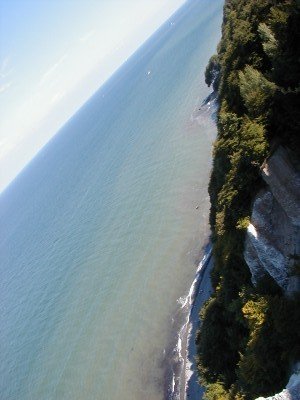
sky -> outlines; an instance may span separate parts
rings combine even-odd
[[[166,20],[183,4],[186,0],[0,0],[0,193],[34,156],[38,151],[133,52]]]

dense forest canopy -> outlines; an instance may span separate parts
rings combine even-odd
[[[211,57],[205,73],[206,83],[216,91],[218,96],[218,135],[214,147],[214,162],[209,187],[211,203],[210,222],[212,231],[213,249],[215,264],[211,275],[214,292],[201,311],[202,327],[197,339],[198,351],[198,365],[201,383],[207,388],[205,396],[206,400],[221,399],[253,399],[262,395],[272,395],[286,386],[292,363],[300,359],[300,297],[287,298],[271,277],[267,276],[255,287],[251,284],[250,273],[243,256],[245,232],[248,225],[254,196],[263,184],[260,175],[260,167],[265,159],[280,144],[293,150],[300,157],[300,2],[295,0],[225,0],[221,40],[216,54]]]

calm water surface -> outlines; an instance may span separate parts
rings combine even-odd
[[[220,37],[222,0],[200,0],[188,2],[102,87],[42,150],[0,197],[1,254],[0,281],[0,398],[4,400],[75,400],[79,399],[128,400],[162,399],[165,394],[166,354],[174,329],[174,317],[180,306],[177,300],[187,293],[196,269],[196,259],[207,234],[208,201],[207,186],[211,161],[211,146],[215,133],[215,126],[205,115],[193,121],[192,115],[209,92],[203,81],[204,68]]]

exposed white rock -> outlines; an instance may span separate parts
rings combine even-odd
[[[292,374],[288,383],[285,389],[281,392],[272,396],[266,398],[262,397],[260,397],[255,400],[300,400],[300,375],[299,371]]]
[[[262,169],[262,174],[263,178],[270,188],[274,196],[285,211],[287,215],[295,225],[300,225],[300,175],[298,165],[293,164],[293,159],[290,153],[282,147],[279,147],[273,155],[268,160]]]
[[[267,188],[261,190],[257,195],[254,201],[250,224],[247,231],[244,256],[252,275],[252,280],[254,284],[267,273],[273,277],[278,284],[287,292],[291,292],[299,289],[300,283],[299,277],[290,277],[290,268],[294,262],[294,256],[300,254],[300,174],[298,165],[293,164],[292,157],[287,151],[280,146],[265,164],[262,169],[262,174],[263,178],[267,184]]]
[[[252,212],[251,223],[248,225],[244,257],[252,273],[252,278],[254,285],[267,271],[284,290],[287,286],[288,282],[288,267],[289,259],[286,253],[293,252],[293,247],[292,232],[289,232],[289,223],[287,223],[285,216],[270,191],[266,190],[262,190],[255,199]],[[277,226],[277,223],[280,223],[280,230]],[[276,214],[276,220],[273,219]]]

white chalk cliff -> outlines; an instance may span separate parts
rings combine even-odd
[[[300,290],[300,278],[292,272],[296,262],[299,263],[300,245],[300,174],[299,165],[297,161],[293,159],[292,153],[280,146],[262,167],[262,176],[266,185],[257,195],[254,201],[250,225],[248,226],[245,247],[244,257],[250,269],[253,283],[256,284],[259,279],[267,273],[272,276],[277,283],[288,293]]]
[[[286,295],[290,295],[294,292],[300,291],[300,277],[295,270],[295,265],[299,265],[300,245],[300,169],[299,162],[294,158],[292,153],[280,146],[265,163],[261,169],[265,187],[260,190],[254,200],[251,218],[247,231],[244,256],[251,272],[254,285],[266,274],[270,275],[284,291]],[[286,387],[282,392],[267,398],[260,397],[256,400],[300,400],[300,364],[298,363]]]
[[[286,387],[283,391],[273,396],[267,397],[268,398],[261,397],[255,400],[300,400],[300,377],[299,362],[296,368],[295,372],[292,374]]]

